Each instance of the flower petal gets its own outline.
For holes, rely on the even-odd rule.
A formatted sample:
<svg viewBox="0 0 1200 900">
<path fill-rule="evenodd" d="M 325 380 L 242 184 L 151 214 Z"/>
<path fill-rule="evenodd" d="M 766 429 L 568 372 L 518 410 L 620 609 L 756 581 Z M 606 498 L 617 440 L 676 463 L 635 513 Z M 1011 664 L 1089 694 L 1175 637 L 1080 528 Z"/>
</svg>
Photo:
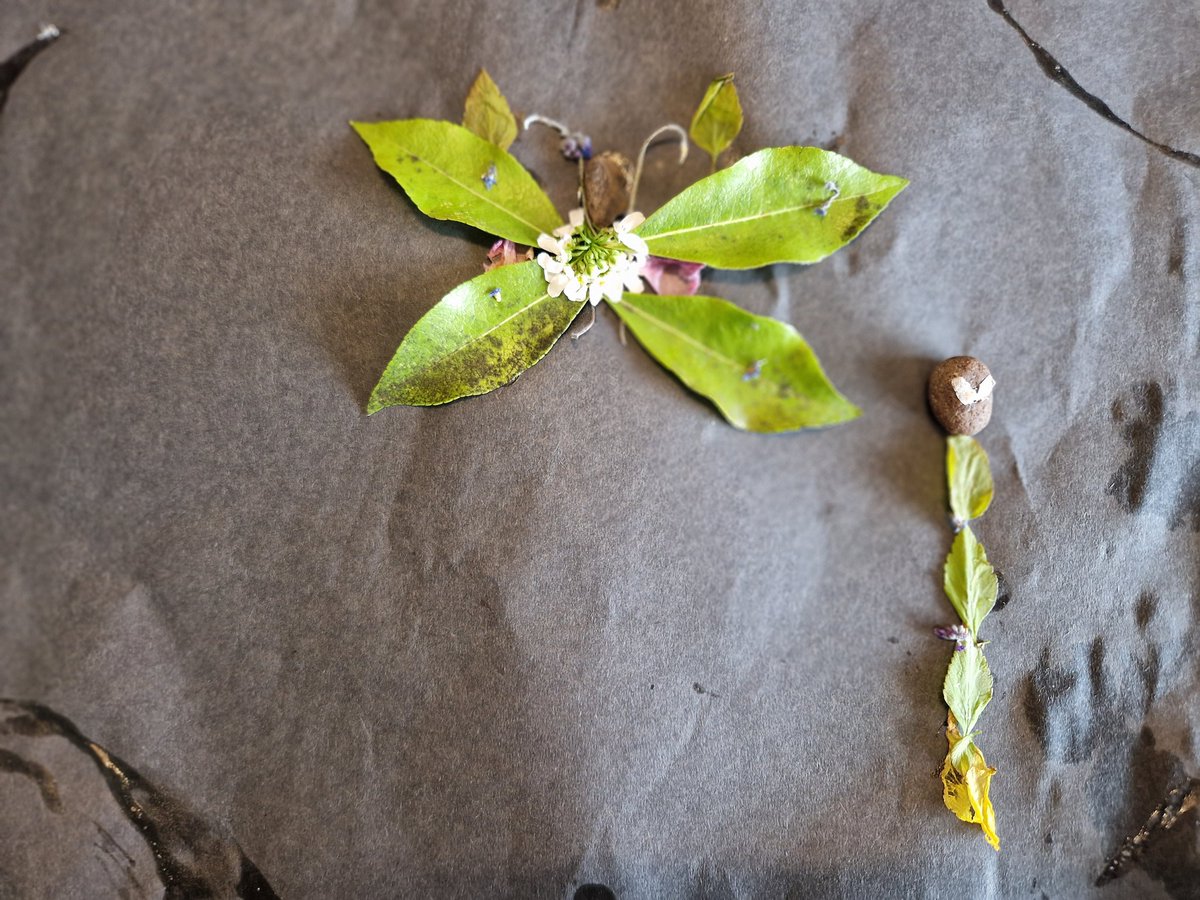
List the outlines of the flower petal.
<svg viewBox="0 0 1200 900">
<path fill-rule="evenodd" d="M 562 262 L 546 253 L 540 253 L 537 257 L 537 262 L 543 269 L 547 276 L 563 272 L 564 266 Z"/>
<path fill-rule="evenodd" d="M 555 239 L 549 235 L 544 233 L 539 235 L 537 242 L 539 247 L 548 252 L 555 255 L 561 255 L 564 249 L 561 241 Z"/>
<path fill-rule="evenodd" d="M 627 233 L 620 236 L 622 243 L 636 254 L 640 256 L 647 256 L 649 252 L 647 242 L 638 235 L 631 233 Z"/>
<path fill-rule="evenodd" d="M 668 259 L 654 256 L 650 256 L 642 266 L 641 273 L 657 294 L 684 296 L 694 295 L 698 290 L 700 282 L 700 274 L 704 267 L 702 263 L 694 263 Z"/>
<path fill-rule="evenodd" d="M 583 207 L 570 210 L 568 218 L 572 228 L 578 228 L 583 225 L 585 217 Z"/>
<path fill-rule="evenodd" d="M 629 213 L 615 223 L 614 227 L 618 234 L 624 235 L 643 224 L 645 220 L 645 216 L 642 213 L 634 211 Z"/>
</svg>

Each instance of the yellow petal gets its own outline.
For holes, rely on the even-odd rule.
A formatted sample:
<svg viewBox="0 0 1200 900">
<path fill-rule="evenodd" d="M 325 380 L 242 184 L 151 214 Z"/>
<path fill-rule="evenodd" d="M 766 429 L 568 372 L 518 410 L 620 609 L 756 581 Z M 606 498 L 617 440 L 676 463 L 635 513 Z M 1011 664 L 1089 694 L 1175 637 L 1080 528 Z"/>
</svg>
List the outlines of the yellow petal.
<svg viewBox="0 0 1200 900">
<path fill-rule="evenodd" d="M 995 828 L 995 814 L 989 798 L 990 781 L 996 770 L 988 766 L 982 753 L 972 742 L 968 742 L 965 751 L 960 753 L 957 759 L 953 758 L 953 751 L 961 737 L 954 717 L 951 712 L 948 716 L 947 737 L 951 750 L 947 755 L 941 773 L 943 785 L 943 797 L 945 804 L 960 820 L 980 825 L 989 843 L 998 851 L 1000 847 Z"/>
</svg>

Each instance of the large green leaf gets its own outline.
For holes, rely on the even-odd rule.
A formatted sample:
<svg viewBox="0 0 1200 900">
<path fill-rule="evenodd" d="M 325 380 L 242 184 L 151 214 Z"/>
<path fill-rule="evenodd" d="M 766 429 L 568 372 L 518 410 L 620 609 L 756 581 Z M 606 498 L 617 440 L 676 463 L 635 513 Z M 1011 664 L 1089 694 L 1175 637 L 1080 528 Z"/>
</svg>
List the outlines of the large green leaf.
<svg viewBox="0 0 1200 900">
<path fill-rule="evenodd" d="M 837 154 L 808 146 L 764 149 L 693 184 L 651 215 L 637 231 L 648 243 L 651 254 L 729 269 L 751 268 L 779 262 L 812 263 L 823 259 L 856 237 L 909 182 L 901 177 L 876 174 Z M 839 195 L 830 202 L 833 192 L 825 186 L 835 184 Z"/>
<path fill-rule="evenodd" d="M 770 318 L 752 315 L 725 301 L 707 296 L 672 296 L 626 293 L 621 301 L 611 306 L 645 348 L 688 387 L 712 400 L 731 425 L 753 432 L 776 432 L 836 424 L 857 417 L 861 412 L 840 395 L 824 375 L 818 360 L 803 338 L 789 325 Z"/>
<path fill-rule="evenodd" d="M 944 683 L 943 695 L 946 703 L 958 721 L 964 736 L 972 731 L 984 709 L 991 700 L 993 692 L 993 679 L 987 662 L 982 651 L 974 642 L 970 642 L 961 650 L 955 651 L 950 663 Z"/>
<path fill-rule="evenodd" d="M 534 261 L 498 267 L 456 287 L 415 324 L 405 337 L 374 390 L 367 407 L 368 414 L 393 405 L 429 406 L 445 403 L 461 397 L 482 394 L 508 383 L 543 357 L 583 307 L 579 304 L 548 296 L 542 269 Z"/>
<path fill-rule="evenodd" d="M 350 122 L 370 148 L 378 166 L 393 176 L 421 210 L 431 217 L 461 222 L 521 244 L 535 245 L 539 234 L 549 232 L 563 222 L 550 200 L 520 163 L 504 150 L 472 133 L 467 128 L 445 121 L 414 119 L 374 123 Z"/>
<path fill-rule="evenodd" d="M 963 523 L 982 516 L 990 504 L 993 494 L 993 481 L 986 453 L 976 440 L 969 436 L 956 435 L 948 437 L 946 463 L 951 512 L 958 523 Z"/>
<path fill-rule="evenodd" d="M 732 73 L 716 78 L 710 83 L 702 100 L 693 117 L 689 130 L 690 138 L 710 155 L 715 170 L 718 156 L 730 145 L 742 128 L 743 114 Z"/>
<path fill-rule="evenodd" d="M 512 144 L 518 133 L 517 123 L 506 99 L 486 70 L 482 68 L 468 94 L 465 105 L 463 125 L 475 134 L 505 150 Z"/>
<path fill-rule="evenodd" d="M 993 568 L 988 561 L 983 545 L 978 541 L 969 526 L 964 526 L 956 536 L 944 567 L 944 589 L 953 606 L 974 637 L 978 638 L 979 628 L 984 618 L 994 607 L 998 590 L 997 579 Z"/>
</svg>

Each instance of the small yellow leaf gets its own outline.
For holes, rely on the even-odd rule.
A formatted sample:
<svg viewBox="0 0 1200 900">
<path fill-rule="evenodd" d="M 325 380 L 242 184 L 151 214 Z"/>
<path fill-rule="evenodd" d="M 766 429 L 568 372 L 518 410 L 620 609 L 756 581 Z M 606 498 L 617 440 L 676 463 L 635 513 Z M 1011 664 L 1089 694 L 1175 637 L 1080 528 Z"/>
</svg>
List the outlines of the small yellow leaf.
<svg viewBox="0 0 1200 900">
<path fill-rule="evenodd" d="M 466 102 L 463 125 L 480 137 L 505 150 L 512 144 L 518 133 L 517 124 L 506 99 L 485 69 L 481 69 L 479 75 L 470 90 Z"/>
<path fill-rule="evenodd" d="M 962 821 L 980 825 L 989 843 L 998 851 L 1001 846 L 995 828 L 995 816 L 989 795 L 990 781 L 996 770 L 988 766 L 982 753 L 972 742 L 968 741 L 964 752 L 960 751 L 956 760 L 954 751 L 961 738 L 953 712 L 949 714 L 946 734 L 950 748 L 941 772 L 944 804 Z"/>
</svg>

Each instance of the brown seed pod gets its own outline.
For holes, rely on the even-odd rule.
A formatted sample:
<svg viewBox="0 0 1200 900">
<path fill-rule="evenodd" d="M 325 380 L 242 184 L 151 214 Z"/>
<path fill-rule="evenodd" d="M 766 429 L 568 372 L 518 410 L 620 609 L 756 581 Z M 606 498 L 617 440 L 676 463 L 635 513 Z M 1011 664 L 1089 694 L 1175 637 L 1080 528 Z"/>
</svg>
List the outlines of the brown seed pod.
<svg viewBox="0 0 1200 900">
<path fill-rule="evenodd" d="M 633 165 L 627 157 L 614 151 L 606 151 L 587 160 L 584 168 L 583 187 L 588 218 L 595 227 L 610 227 L 617 218 L 624 214 L 627 209 L 633 180 Z"/>
<path fill-rule="evenodd" d="M 987 366 L 977 359 L 969 356 L 956 356 L 945 360 L 934 368 L 928 383 L 928 401 L 932 414 L 948 433 L 959 435 L 976 435 L 990 422 L 993 402 L 992 389 L 995 383 Z"/>
</svg>

